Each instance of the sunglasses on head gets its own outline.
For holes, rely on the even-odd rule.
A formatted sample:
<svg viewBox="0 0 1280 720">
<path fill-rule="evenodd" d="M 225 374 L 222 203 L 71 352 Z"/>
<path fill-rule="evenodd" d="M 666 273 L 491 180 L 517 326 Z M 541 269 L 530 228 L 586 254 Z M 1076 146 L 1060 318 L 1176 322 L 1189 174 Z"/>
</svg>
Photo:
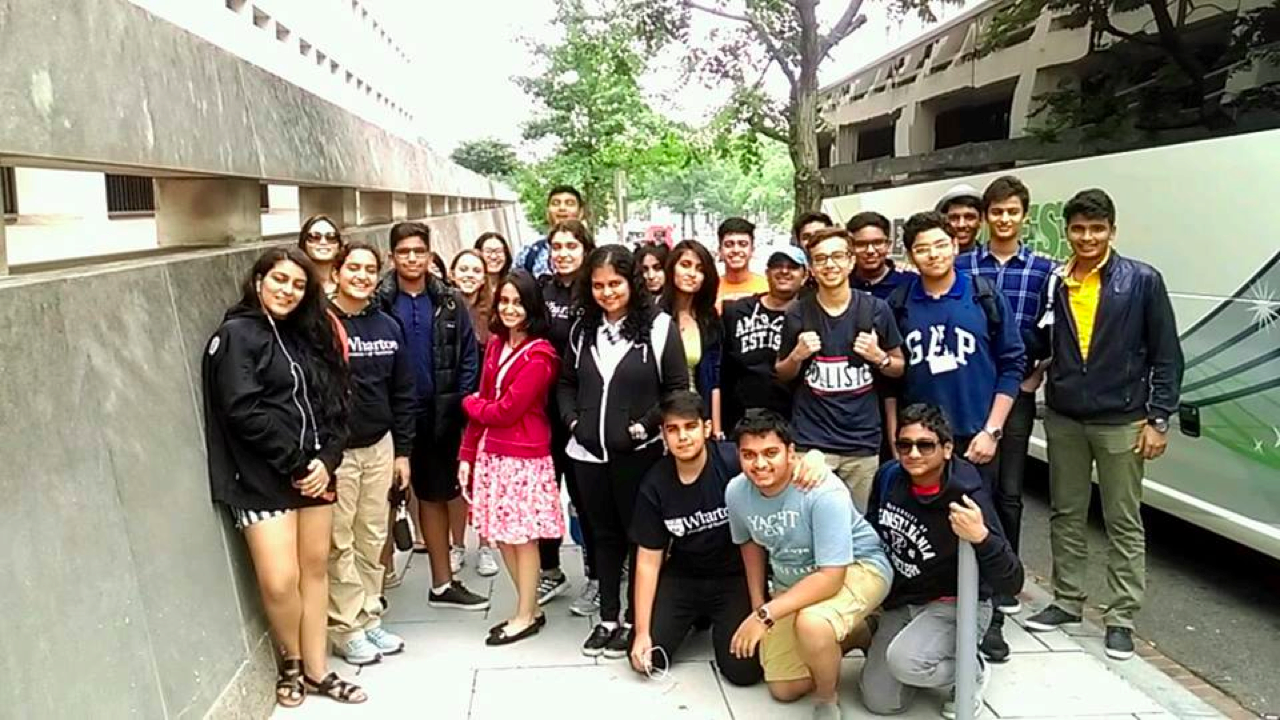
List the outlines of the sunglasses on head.
<svg viewBox="0 0 1280 720">
<path fill-rule="evenodd" d="M 333 243 L 337 243 L 339 238 L 338 234 L 334 232 L 321 233 L 312 231 L 307 234 L 307 239 L 312 242 L 318 243 L 322 241 Z"/>
<path fill-rule="evenodd" d="M 939 446 L 938 442 L 934 440 L 910 440 L 900 439 L 895 442 L 895 448 L 900 455 L 909 455 L 913 449 L 918 450 L 921 456 L 927 456 L 931 455 L 937 451 Z"/>
</svg>

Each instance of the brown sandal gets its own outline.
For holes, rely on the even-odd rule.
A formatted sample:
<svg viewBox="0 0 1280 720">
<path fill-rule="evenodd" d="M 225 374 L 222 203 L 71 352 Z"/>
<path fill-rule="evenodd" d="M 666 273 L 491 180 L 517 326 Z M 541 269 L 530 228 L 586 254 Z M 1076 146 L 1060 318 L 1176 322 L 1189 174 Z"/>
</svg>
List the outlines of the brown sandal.
<svg viewBox="0 0 1280 720">
<path fill-rule="evenodd" d="M 303 663 L 301 658 L 283 658 L 279 665 L 276 687 L 276 698 L 279 705 L 286 708 L 298 707 L 304 701 L 306 692 L 303 680 Z"/>
<path fill-rule="evenodd" d="M 352 683 L 343 680 L 334 672 L 330 672 L 325 678 L 318 682 L 304 676 L 303 680 L 308 693 L 319 694 L 344 704 L 361 704 L 368 699 L 362 688 Z M 360 697 L 356 698 L 357 693 Z"/>
</svg>

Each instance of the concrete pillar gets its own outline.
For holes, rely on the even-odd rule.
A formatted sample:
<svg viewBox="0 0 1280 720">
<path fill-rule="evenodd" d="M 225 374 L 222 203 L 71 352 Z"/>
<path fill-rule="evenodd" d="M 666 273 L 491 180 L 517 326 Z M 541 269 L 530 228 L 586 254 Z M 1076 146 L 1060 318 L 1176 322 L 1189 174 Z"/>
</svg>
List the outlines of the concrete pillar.
<svg viewBox="0 0 1280 720">
<path fill-rule="evenodd" d="M 429 216 L 438 216 L 448 214 L 448 197 L 433 195 L 429 197 Z"/>
<path fill-rule="evenodd" d="M 409 219 L 418 219 L 428 217 L 430 213 L 430 209 L 429 196 L 421 194 L 408 194 L 406 198 L 406 214 Z"/>
<path fill-rule="evenodd" d="M 5 233 L 5 223 L 2 216 L 0 219 L 0 277 L 8 275 L 9 271 Z"/>
<path fill-rule="evenodd" d="M 392 192 L 371 192 L 359 191 L 359 225 L 390 223 L 393 218 Z"/>
<path fill-rule="evenodd" d="M 1025 60 L 1021 65 L 1023 69 L 1019 76 L 1013 95 L 1011 105 L 1009 138 L 1016 138 L 1025 136 L 1032 121 L 1030 116 L 1035 96 L 1056 88 L 1057 80 L 1063 76 L 1057 68 L 1047 67 L 1039 70 L 1035 55 L 1046 44 L 1053 13 L 1040 13 L 1031 39 L 1023 45 L 1022 53 Z"/>
<path fill-rule="evenodd" d="M 349 227 L 358 224 L 358 212 L 357 191 L 352 188 L 310 187 L 300 187 L 298 193 L 299 216 L 303 220 L 317 214 L 328 215 L 341 228 Z"/>
<path fill-rule="evenodd" d="M 255 240 L 261 237 L 261 214 L 259 206 L 260 182 L 256 179 L 228 178 L 155 178 L 156 224 L 159 247 L 169 247 L 191 245 L 227 244 Z"/>
<path fill-rule="evenodd" d="M 927 153 L 933 151 L 934 137 L 934 122 L 937 114 L 921 102 L 912 101 L 903 107 L 895 125 L 895 157 L 904 157 Z"/>
<path fill-rule="evenodd" d="M 858 127 L 853 124 L 844 124 L 839 126 L 836 137 L 834 165 L 848 164 L 856 162 L 858 141 Z"/>
<path fill-rule="evenodd" d="M 398 221 L 402 221 L 408 219 L 407 197 L 405 193 L 391 193 L 391 212 L 393 220 Z"/>
</svg>

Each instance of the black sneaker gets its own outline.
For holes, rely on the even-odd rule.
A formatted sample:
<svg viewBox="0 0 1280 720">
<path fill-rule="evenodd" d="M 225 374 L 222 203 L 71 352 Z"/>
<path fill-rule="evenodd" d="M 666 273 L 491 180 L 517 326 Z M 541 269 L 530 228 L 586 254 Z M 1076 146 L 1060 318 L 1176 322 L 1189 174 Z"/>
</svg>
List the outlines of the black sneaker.
<svg viewBox="0 0 1280 720">
<path fill-rule="evenodd" d="M 541 606 L 568 590 L 570 586 L 566 576 L 560 569 L 541 573 L 537 589 L 537 604 Z"/>
<path fill-rule="evenodd" d="M 1105 633 L 1105 652 L 1108 657 L 1117 660 L 1126 660 L 1134 656 L 1135 648 L 1132 638 L 1132 630 L 1126 627 L 1108 626 Z"/>
<path fill-rule="evenodd" d="M 612 633 L 603 652 L 604 658 L 615 659 L 625 658 L 629 654 L 633 633 L 632 628 L 628 626 L 619 625 Z"/>
<path fill-rule="evenodd" d="M 489 609 L 489 600 L 470 591 L 460 582 L 454 580 L 446 590 L 438 594 L 433 590 L 428 593 L 428 605 L 433 608 L 456 609 L 470 611 L 483 611 Z"/>
<path fill-rule="evenodd" d="M 996 610 L 1005 615 L 1014 615 L 1022 611 L 1022 605 L 1020 601 L 1016 596 L 1004 595 L 999 595 L 994 598 L 994 605 Z"/>
<path fill-rule="evenodd" d="M 592 657 L 598 657 L 603 654 L 615 631 L 608 628 L 598 623 L 593 629 L 591 634 L 582 646 L 582 651 L 585 656 Z"/>
<path fill-rule="evenodd" d="M 1081 616 L 1072 614 L 1055 605 L 1050 606 L 1026 619 L 1025 625 L 1028 630 L 1043 632 L 1057 629 L 1064 625 L 1079 624 L 1082 620 Z"/>
<path fill-rule="evenodd" d="M 986 659 L 993 663 L 1003 663 L 1007 661 L 1010 653 L 1010 648 L 1003 635 L 1003 622 L 993 621 L 989 626 L 979 644 L 979 650 Z"/>
</svg>

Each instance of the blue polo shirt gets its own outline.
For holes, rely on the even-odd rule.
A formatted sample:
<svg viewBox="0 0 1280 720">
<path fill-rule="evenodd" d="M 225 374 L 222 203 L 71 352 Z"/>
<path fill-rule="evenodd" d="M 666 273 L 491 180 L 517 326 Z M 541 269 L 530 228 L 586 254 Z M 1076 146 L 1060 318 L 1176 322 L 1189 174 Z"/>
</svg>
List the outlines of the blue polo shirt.
<svg viewBox="0 0 1280 720">
<path fill-rule="evenodd" d="M 877 282 L 873 283 L 868 282 L 859 277 L 856 272 L 850 274 L 851 286 L 855 289 L 862 290 L 882 300 L 886 300 L 896 287 L 910 279 L 911 274 L 897 269 L 893 266 L 892 261 L 886 261 L 889 266 L 889 272 Z"/>
<path fill-rule="evenodd" d="M 404 328 L 406 348 L 413 367 L 417 399 L 421 402 L 429 400 L 434 396 L 434 363 L 433 338 L 434 306 L 429 293 L 425 292 L 415 296 L 399 291 L 395 299 L 392 309 Z"/>
</svg>

